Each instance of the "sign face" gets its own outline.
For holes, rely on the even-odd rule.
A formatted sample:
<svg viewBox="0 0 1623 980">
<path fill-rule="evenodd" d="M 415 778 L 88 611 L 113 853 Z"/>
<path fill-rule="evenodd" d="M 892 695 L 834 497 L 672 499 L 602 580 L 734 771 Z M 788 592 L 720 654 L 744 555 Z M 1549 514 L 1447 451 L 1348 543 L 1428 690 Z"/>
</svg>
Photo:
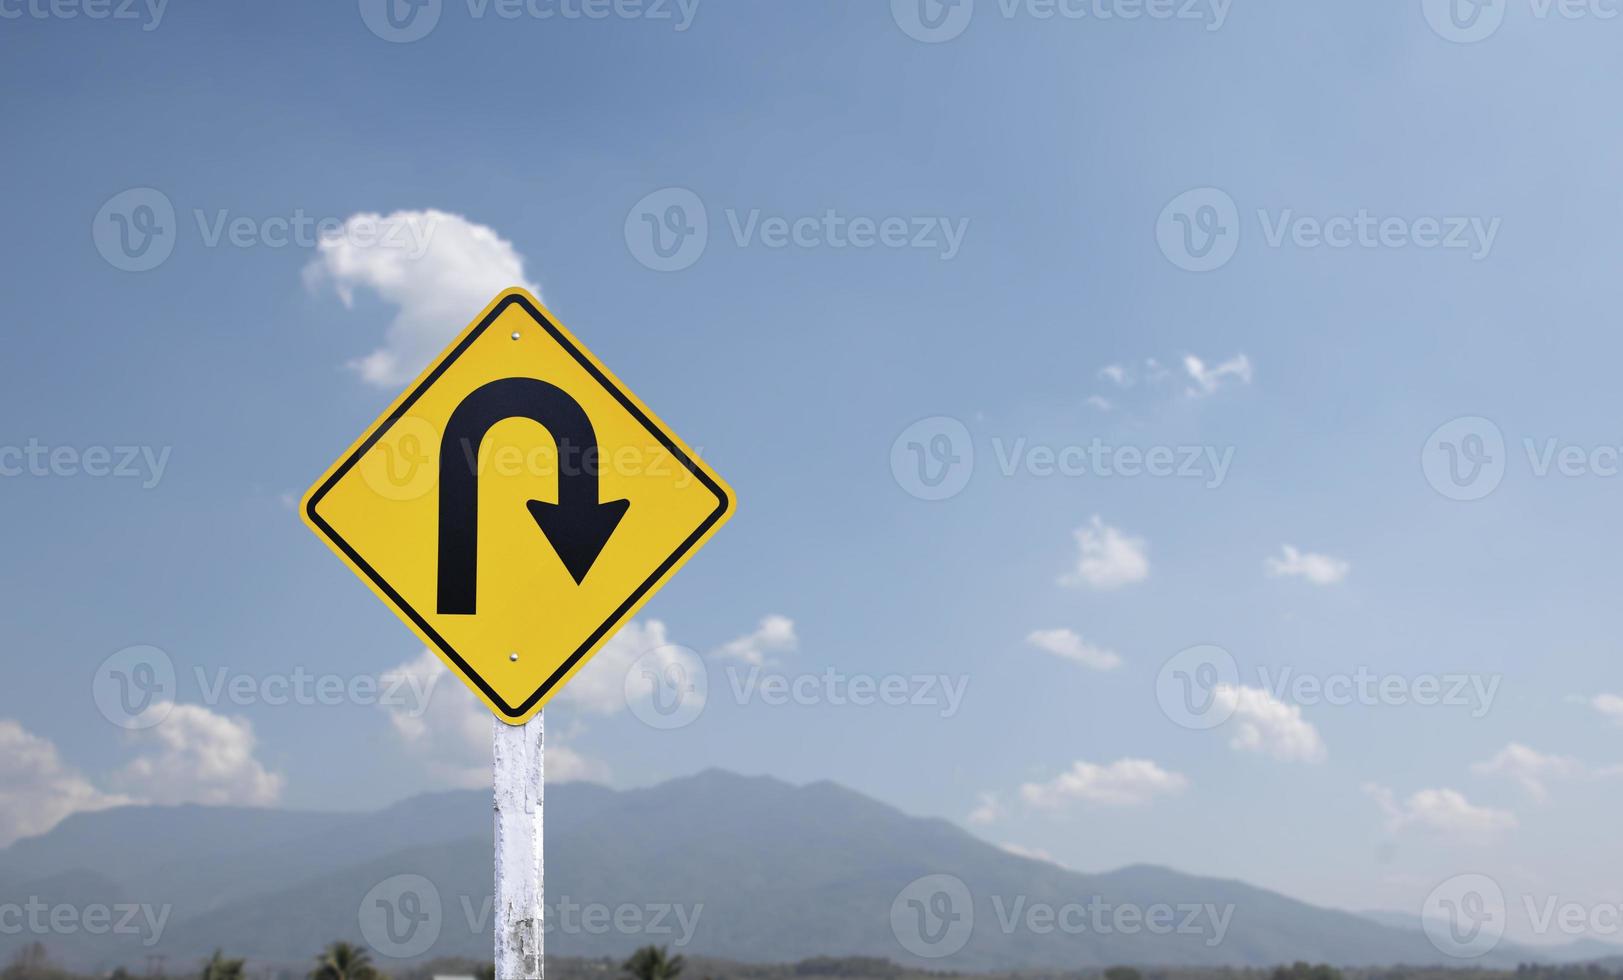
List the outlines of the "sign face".
<svg viewBox="0 0 1623 980">
<path fill-rule="evenodd" d="M 302 502 L 303 518 L 505 722 L 517 725 L 533 717 L 549 699 L 732 513 L 731 490 L 526 291 L 515 288 L 500 295 L 318 481 Z"/>
</svg>

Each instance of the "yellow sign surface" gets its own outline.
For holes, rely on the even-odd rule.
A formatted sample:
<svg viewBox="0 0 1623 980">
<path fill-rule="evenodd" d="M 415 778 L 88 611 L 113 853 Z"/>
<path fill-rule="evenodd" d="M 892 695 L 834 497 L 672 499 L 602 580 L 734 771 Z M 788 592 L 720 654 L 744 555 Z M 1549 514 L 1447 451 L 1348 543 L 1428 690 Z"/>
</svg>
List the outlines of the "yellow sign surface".
<svg viewBox="0 0 1623 980">
<path fill-rule="evenodd" d="M 503 720 L 514 725 L 528 721 L 732 514 L 731 489 L 522 288 L 499 295 L 320 479 L 302 501 L 303 518 Z"/>
</svg>

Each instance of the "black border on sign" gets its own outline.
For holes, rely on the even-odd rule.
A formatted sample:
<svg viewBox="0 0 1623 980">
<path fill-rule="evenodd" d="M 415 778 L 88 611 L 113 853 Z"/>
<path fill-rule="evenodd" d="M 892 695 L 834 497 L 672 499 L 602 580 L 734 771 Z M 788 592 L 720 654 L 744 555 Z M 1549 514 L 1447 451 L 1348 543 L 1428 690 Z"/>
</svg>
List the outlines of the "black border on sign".
<svg viewBox="0 0 1623 980">
<path fill-rule="evenodd" d="M 634 402 L 536 307 L 521 295 L 506 296 L 433 370 L 309 498 L 306 515 L 451 661 L 509 718 L 521 718 L 565 676 L 697 543 L 727 513 L 730 503 L 726 492 L 685 453 L 668 434 Z M 320 503 L 328 493 L 441 376 L 458 357 L 512 305 L 518 305 L 558 343 L 690 472 L 717 497 L 718 506 L 628 598 L 593 632 L 536 691 L 518 706 L 510 706 L 416 610 L 316 511 Z"/>
</svg>

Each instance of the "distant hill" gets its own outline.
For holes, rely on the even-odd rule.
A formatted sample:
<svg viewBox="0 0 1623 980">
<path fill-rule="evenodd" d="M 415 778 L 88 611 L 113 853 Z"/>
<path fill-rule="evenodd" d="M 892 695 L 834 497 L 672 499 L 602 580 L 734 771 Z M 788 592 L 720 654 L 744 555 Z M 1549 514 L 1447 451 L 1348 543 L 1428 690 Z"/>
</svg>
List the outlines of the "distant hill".
<svg viewBox="0 0 1623 980">
<path fill-rule="evenodd" d="M 800 786 L 713 770 L 646 789 L 615 791 L 587 783 L 547 787 L 548 953 L 571 956 L 618 956 L 649 942 L 676 945 L 686 916 L 692 939 L 683 951 L 749 962 L 787 962 L 820 955 L 864 955 L 950 970 L 1081 969 L 1117 964 L 1173 966 L 1268 965 L 1297 960 L 1361 966 L 1444 961 L 1418 929 L 1310 905 L 1252 886 L 1142 865 L 1090 876 L 1007 853 L 942 820 L 916 818 L 830 782 Z M 199 807 L 123 808 L 74 816 L 49 833 L 0 851 L 0 897 L 69 905 L 141 903 L 172 908 L 159 938 L 148 948 L 141 937 L 68 934 L 0 936 L 0 953 L 37 938 L 81 969 L 142 965 L 150 952 L 185 962 L 218 947 L 263 964 L 298 966 L 333 938 L 364 942 L 361 908 L 373 887 L 403 874 L 425 877 L 440 901 L 434 943 L 411 958 L 490 955 L 491 802 L 487 791 L 420 796 L 371 814 L 328 814 Z M 967 901 L 945 905 L 947 894 L 909 884 L 928 875 L 953 875 L 967 891 Z M 920 957 L 937 931 L 962 948 L 944 958 Z M 1532 955 L 1508 945 L 1486 961 L 1503 965 Z M 953 916 L 962 916 L 962 934 L 945 932 Z"/>
</svg>

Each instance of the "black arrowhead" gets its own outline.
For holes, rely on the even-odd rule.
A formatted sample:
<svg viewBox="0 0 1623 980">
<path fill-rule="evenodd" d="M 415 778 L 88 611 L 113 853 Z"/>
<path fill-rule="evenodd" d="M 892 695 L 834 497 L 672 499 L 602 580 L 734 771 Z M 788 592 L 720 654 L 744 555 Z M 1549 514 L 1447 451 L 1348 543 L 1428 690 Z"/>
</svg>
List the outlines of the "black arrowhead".
<svg viewBox="0 0 1623 980">
<path fill-rule="evenodd" d="M 528 501 L 528 509 L 577 584 L 581 584 L 627 511 L 630 501 L 622 499 L 609 502 L 565 505 L 533 500 Z"/>
</svg>

